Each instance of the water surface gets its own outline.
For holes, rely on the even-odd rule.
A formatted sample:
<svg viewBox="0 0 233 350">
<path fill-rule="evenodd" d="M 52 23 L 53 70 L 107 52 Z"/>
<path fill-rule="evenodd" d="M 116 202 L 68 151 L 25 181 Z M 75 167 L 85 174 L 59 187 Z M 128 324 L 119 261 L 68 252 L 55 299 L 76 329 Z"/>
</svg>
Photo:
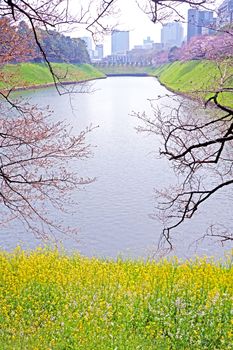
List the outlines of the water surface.
<svg viewBox="0 0 233 350">
<path fill-rule="evenodd" d="M 120 254 L 136 257 L 143 256 L 148 256 L 155 251 L 162 228 L 161 223 L 149 217 L 154 211 L 154 189 L 160 189 L 176 181 L 168 160 L 155 158 L 160 144 L 158 136 L 151 136 L 137 133 L 136 128 L 140 122 L 131 115 L 132 111 L 152 113 L 148 99 L 152 99 L 169 92 L 153 77 L 114 77 L 96 81 L 93 87 L 94 91 L 89 94 L 79 94 L 59 96 L 54 88 L 50 88 L 24 92 L 19 93 L 24 97 L 30 98 L 32 102 L 45 106 L 49 104 L 54 111 L 54 118 L 60 120 L 64 119 L 73 126 L 74 132 L 78 132 L 91 124 L 99 127 L 89 134 L 87 141 L 93 145 L 94 157 L 79 163 L 78 169 L 80 176 L 96 177 L 96 181 L 88 186 L 83 190 L 73 194 L 79 200 L 79 206 L 76 210 L 75 214 L 65 219 L 80 229 L 79 242 L 69 239 L 64 239 L 64 246 L 70 250 L 78 250 L 83 254 L 90 256 L 95 255 L 103 257 L 115 257 Z M 190 247 L 190 244 L 203 234 L 209 225 L 220 221 L 230 224 L 232 212 L 232 194 L 228 189 L 227 194 L 223 192 L 212 198 L 192 220 L 186 222 L 174 232 L 175 253 L 181 257 L 189 257 L 195 254 L 220 256 L 225 252 L 219 245 L 209 241 L 204 241 L 197 249 L 195 244 Z M 18 224 L 1 232 L 1 244 L 3 248 L 10 249 L 14 247 L 19 243 L 26 247 L 34 247 L 41 243 L 29 233 L 25 233 L 22 225 Z"/>
</svg>

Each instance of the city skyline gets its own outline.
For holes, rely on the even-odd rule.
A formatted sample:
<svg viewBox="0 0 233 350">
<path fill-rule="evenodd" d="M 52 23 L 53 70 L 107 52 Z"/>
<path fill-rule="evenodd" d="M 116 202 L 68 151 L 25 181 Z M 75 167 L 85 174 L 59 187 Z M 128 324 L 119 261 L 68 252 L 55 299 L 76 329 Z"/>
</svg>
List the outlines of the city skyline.
<svg viewBox="0 0 233 350">
<path fill-rule="evenodd" d="M 127 32 L 129 33 L 129 50 L 131 50 L 137 47 L 145 45 L 145 43 L 148 39 L 148 38 L 155 43 L 161 43 L 161 35 L 162 25 L 161 28 L 159 32 L 159 38 L 156 42 L 153 38 L 149 33 L 137 40 L 134 39 L 134 35 L 133 31 L 116 30 L 116 32 L 122 33 Z M 105 57 L 112 54 L 112 35 L 108 36 L 109 41 L 106 45 L 106 41 L 102 42 L 104 57 Z M 92 38 L 87 36 L 83 36 L 85 37 L 80 37 L 87 43 L 88 40 L 88 44 L 87 46 L 89 52 L 90 48 L 90 40 L 92 41 L 92 45 L 91 50 L 94 50 L 95 46 L 97 46 L 100 44 L 95 44 L 92 40 Z M 181 24 L 179 25 L 182 25 L 183 31 L 185 27 Z M 169 22 L 172 23 L 177 23 L 175 22 Z M 182 38 L 183 40 L 183 35 Z M 88 38 L 89 40 L 86 39 Z"/>
<path fill-rule="evenodd" d="M 136 46 L 143 46 L 143 42 L 148 36 L 155 43 L 161 43 L 161 31 L 166 27 L 168 23 L 179 23 L 183 30 L 183 40 L 186 40 L 188 31 L 188 26 L 189 22 L 188 13 L 190 9 L 188 6 L 180 6 L 183 12 L 182 14 L 184 18 L 183 22 L 175 21 L 171 20 L 165 24 L 153 24 L 150 20 L 135 4 L 134 0 L 130 0 L 126 3 L 120 0 L 119 1 L 119 6 L 121 9 L 120 19 L 116 28 L 116 30 L 121 31 L 129 31 L 130 38 L 129 41 L 129 50 L 131 50 Z M 214 11 L 207 11 L 202 9 L 201 12 L 203 13 L 204 19 L 200 19 L 198 26 L 204 28 L 195 31 L 197 32 L 192 35 L 211 34 L 211 31 L 207 31 L 208 25 L 203 25 L 205 21 L 205 17 L 204 13 L 212 13 L 215 20 L 217 16 L 217 9 Z M 103 41 L 95 43 L 96 44 L 102 43 L 104 48 L 104 56 L 111 54 L 111 34 L 104 37 Z M 232 0 L 221 1 L 216 1 L 216 7 L 218 3 L 218 9 L 224 2 L 228 1 L 232 2 Z M 131 12 L 131 16 L 129 16 L 129 9 Z M 143 23 L 143 25 L 139 24 Z"/>
</svg>

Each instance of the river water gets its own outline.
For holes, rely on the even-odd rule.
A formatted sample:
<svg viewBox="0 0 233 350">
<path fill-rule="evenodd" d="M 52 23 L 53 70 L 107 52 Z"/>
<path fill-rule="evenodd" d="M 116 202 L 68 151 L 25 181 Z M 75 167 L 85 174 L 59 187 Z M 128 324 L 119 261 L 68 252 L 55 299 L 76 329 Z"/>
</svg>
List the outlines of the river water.
<svg viewBox="0 0 233 350">
<path fill-rule="evenodd" d="M 92 92 L 88 94 L 76 94 L 59 96 L 54 88 L 41 89 L 34 91 L 20 92 L 21 96 L 30 98 L 32 102 L 45 106 L 49 104 L 54 111 L 54 119 L 64 119 L 73 126 L 73 131 L 80 131 L 90 124 L 100 126 L 88 135 L 88 142 L 93 145 L 94 157 L 80 163 L 78 171 L 81 176 L 97 177 L 95 182 L 89 185 L 83 190 L 73 194 L 79 200 L 79 205 L 74 216 L 69 218 L 71 224 L 80 228 L 79 241 L 66 238 L 63 242 L 64 247 L 69 250 L 77 250 L 86 256 L 113 257 L 120 255 L 136 257 L 147 257 L 155 252 L 162 228 L 161 222 L 150 218 L 154 211 L 154 190 L 159 189 L 174 183 L 175 177 L 167 160 L 155 158 L 161 142 L 158 137 L 137 133 L 136 128 L 139 122 L 136 118 L 132 116 L 132 111 L 152 113 L 148 99 L 152 99 L 169 92 L 153 77 L 112 77 L 104 80 L 97 80 L 92 87 Z M 175 254 L 183 258 L 199 255 L 207 255 L 222 256 L 230 246 L 223 248 L 218 244 L 207 240 L 198 245 L 194 243 L 206 230 L 208 226 L 218 221 L 230 224 L 232 212 L 232 195 L 228 191 L 229 198 L 225 193 L 220 193 L 209 201 L 192 220 L 187 221 L 173 233 L 174 237 Z M 5 249 L 13 249 L 18 243 L 27 248 L 32 248 L 43 243 L 30 234 L 25 232 L 23 227 L 18 224 L 14 225 L 1 232 L 1 246 Z"/>
</svg>

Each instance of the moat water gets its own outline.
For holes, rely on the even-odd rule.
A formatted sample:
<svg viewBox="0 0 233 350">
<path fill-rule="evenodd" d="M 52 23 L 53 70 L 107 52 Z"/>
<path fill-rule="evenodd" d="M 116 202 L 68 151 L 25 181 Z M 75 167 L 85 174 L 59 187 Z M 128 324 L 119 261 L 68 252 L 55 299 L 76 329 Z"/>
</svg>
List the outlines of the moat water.
<svg viewBox="0 0 233 350">
<path fill-rule="evenodd" d="M 64 219 L 79 229 L 80 233 L 78 241 L 64 237 L 63 244 L 67 250 L 78 250 L 82 254 L 89 256 L 110 257 L 114 258 L 119 255 L 135 257 L 148 257 L 155 252 L 162 228 L 162 224 L 150 216 L 155 212 L 154 191 L 173 184 L 176 179 L 169 163 L 166 159 L 160 159 L 156 157 L 161 140 L 156 136 L 141 134 L 136 131 L 139 121 L 132 115 L 132 111 L 152 113 L 148 99 L 153 99 L 169 92 L 153 77 L 112 77 L 104 80 L 97 80 L 92 87 L 93 91 L 87 94 L 76 94 L 59 96 L 54 88 L 41 89 L 34 91 L 20 92 L 19 94 L 41 105 L 50 105 L 54 112 L 54 119 L 59 120 L 66 120 L 73 128 L 73 132 L 78 132 L 91 124 L 98 127 L 88 135 L 88 141 L 93 147 L 93 157 L 84 161 L 80 162 L 78 169 L 80 176 L 96 177 L 96 181 L 73 194 L 78 200 L 79 206 L 74 210 L 76 214 Z M 208 201 L 192 219 L 187 221 L 173 232 L 175 254 L 183 258 L 191 257 L 195 255 L 204 255 L 223 256 L 229 245 L 222 248 L 218 243 L 208 240 L 195 244 L 196 240 L 205 233 L 209 225 L 217 223 L 231 224 L 233 209 L 232 201 L 233 197 L 232 191 L 228 190 L 219 193 Z M 21 223 L 12 223 L 10 227 L 1 231 L 1 246 L 5 249 L 12 249 L 19 244 L 27 248 L 32 248 L 43 243 L 25 230 Z M 55 211 L 53 215 L 61 215 Z"/>
</svg>

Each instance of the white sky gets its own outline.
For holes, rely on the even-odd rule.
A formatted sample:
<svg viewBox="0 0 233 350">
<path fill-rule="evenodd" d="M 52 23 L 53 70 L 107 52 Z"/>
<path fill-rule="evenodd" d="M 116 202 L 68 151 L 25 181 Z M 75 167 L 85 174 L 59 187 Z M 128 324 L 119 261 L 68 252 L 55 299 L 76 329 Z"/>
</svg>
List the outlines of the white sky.
<svg viewBox="0 0 233 350">
<path fill-rule="evenodd" d="M 137 5 L 135 0 L 118 0 L 117 4 L 121 11 L 118 21 L 119 25 L 116 27 L 121 30 L 130 30 L 130 48 L 132 48 L 136 45 L 139 45 L 143 43 L 143 39 L 147 38 L 149 35 L 154 42 L 160 42 L 161 31 L 162 25 L 160 24 L 156 24 L 152 23 L 150 19 Z M 104 43 L 105 54 L 110 54 L 110 38 L 105 38 Z M 188 7 L 184 5 L 182 10 L 184 17 L 187 13 Z"/>
<path fill-rule="evenodd" d="M 121 30 L 130 30 L 130 48 L 132 48 L 136 45 L 142 44 L 144 39 L 148 36 L 156 42 L 160 42 L 160 36 L 161 24 L 157 25 L 153 24 L 150 20 L 138 7 L 134 0 L 118 0 L 118 6 L 120 7 L 121 11 L 119 18 L 117 22 L 118 22 L 117 28 Z M 104 43 L 105 54 L 110 54 L 110 47 L 111 45 L 110 40 L 110 36 L 109 38 L 105 38 Z"/>
<path fill-rule="evenodd" d="M 117 20 L 109 18 L 109 23 L 117 22 L 118 24 L 117 28 L 121 30 L 130 30 L 130 48 L 133 48 L 134 45 L 138 45 L 142 44 L 144 39 L 148 36 L 156 42 L 160 42 L 161 24 L 153 24 L 147 16 L 138 7 L 135 0 L 117 0 L 117 5 L 120 9 L 120 13 Z M 111 45 L 110 41 L 110 37 L 105 37 L 103 42 L 104 44 L 104 51 L 105 55 L 110 53 L 110 49 Z M 186 18 L 187 16 L 187 12 L 189 7 L 186 5 L 181 5 L 179 8 L 179 12 L 181 11 L 183 16 Z M 76 7 L 81 4 L 83 0 L 72 0 L 72 5 Z M 83 32 L 81 34 L 77 32 L 71 36 L 90 36 L 90 34 Z M 184 28 L 186 33 L 186 24 L 183 24 Z M 217 0 L 216 3 L 222 2 L 221 0 Z"/>
<path fill-rule="evenodd" d="M 143 39 L 149 36 L 156 42 L 160 42 L 160 33 L 161 25 L 156 25 L 151 22 L 147 15 L 142 12 L 138 7 L 135 0 L 118 0 L 118 3 L 121 10 L 121 15 L 119 21 L 119 28 L 126 29 L 131 31 L 131 46 L 134 46 L 136 44 L 141 44 Z"/>
</svg>

